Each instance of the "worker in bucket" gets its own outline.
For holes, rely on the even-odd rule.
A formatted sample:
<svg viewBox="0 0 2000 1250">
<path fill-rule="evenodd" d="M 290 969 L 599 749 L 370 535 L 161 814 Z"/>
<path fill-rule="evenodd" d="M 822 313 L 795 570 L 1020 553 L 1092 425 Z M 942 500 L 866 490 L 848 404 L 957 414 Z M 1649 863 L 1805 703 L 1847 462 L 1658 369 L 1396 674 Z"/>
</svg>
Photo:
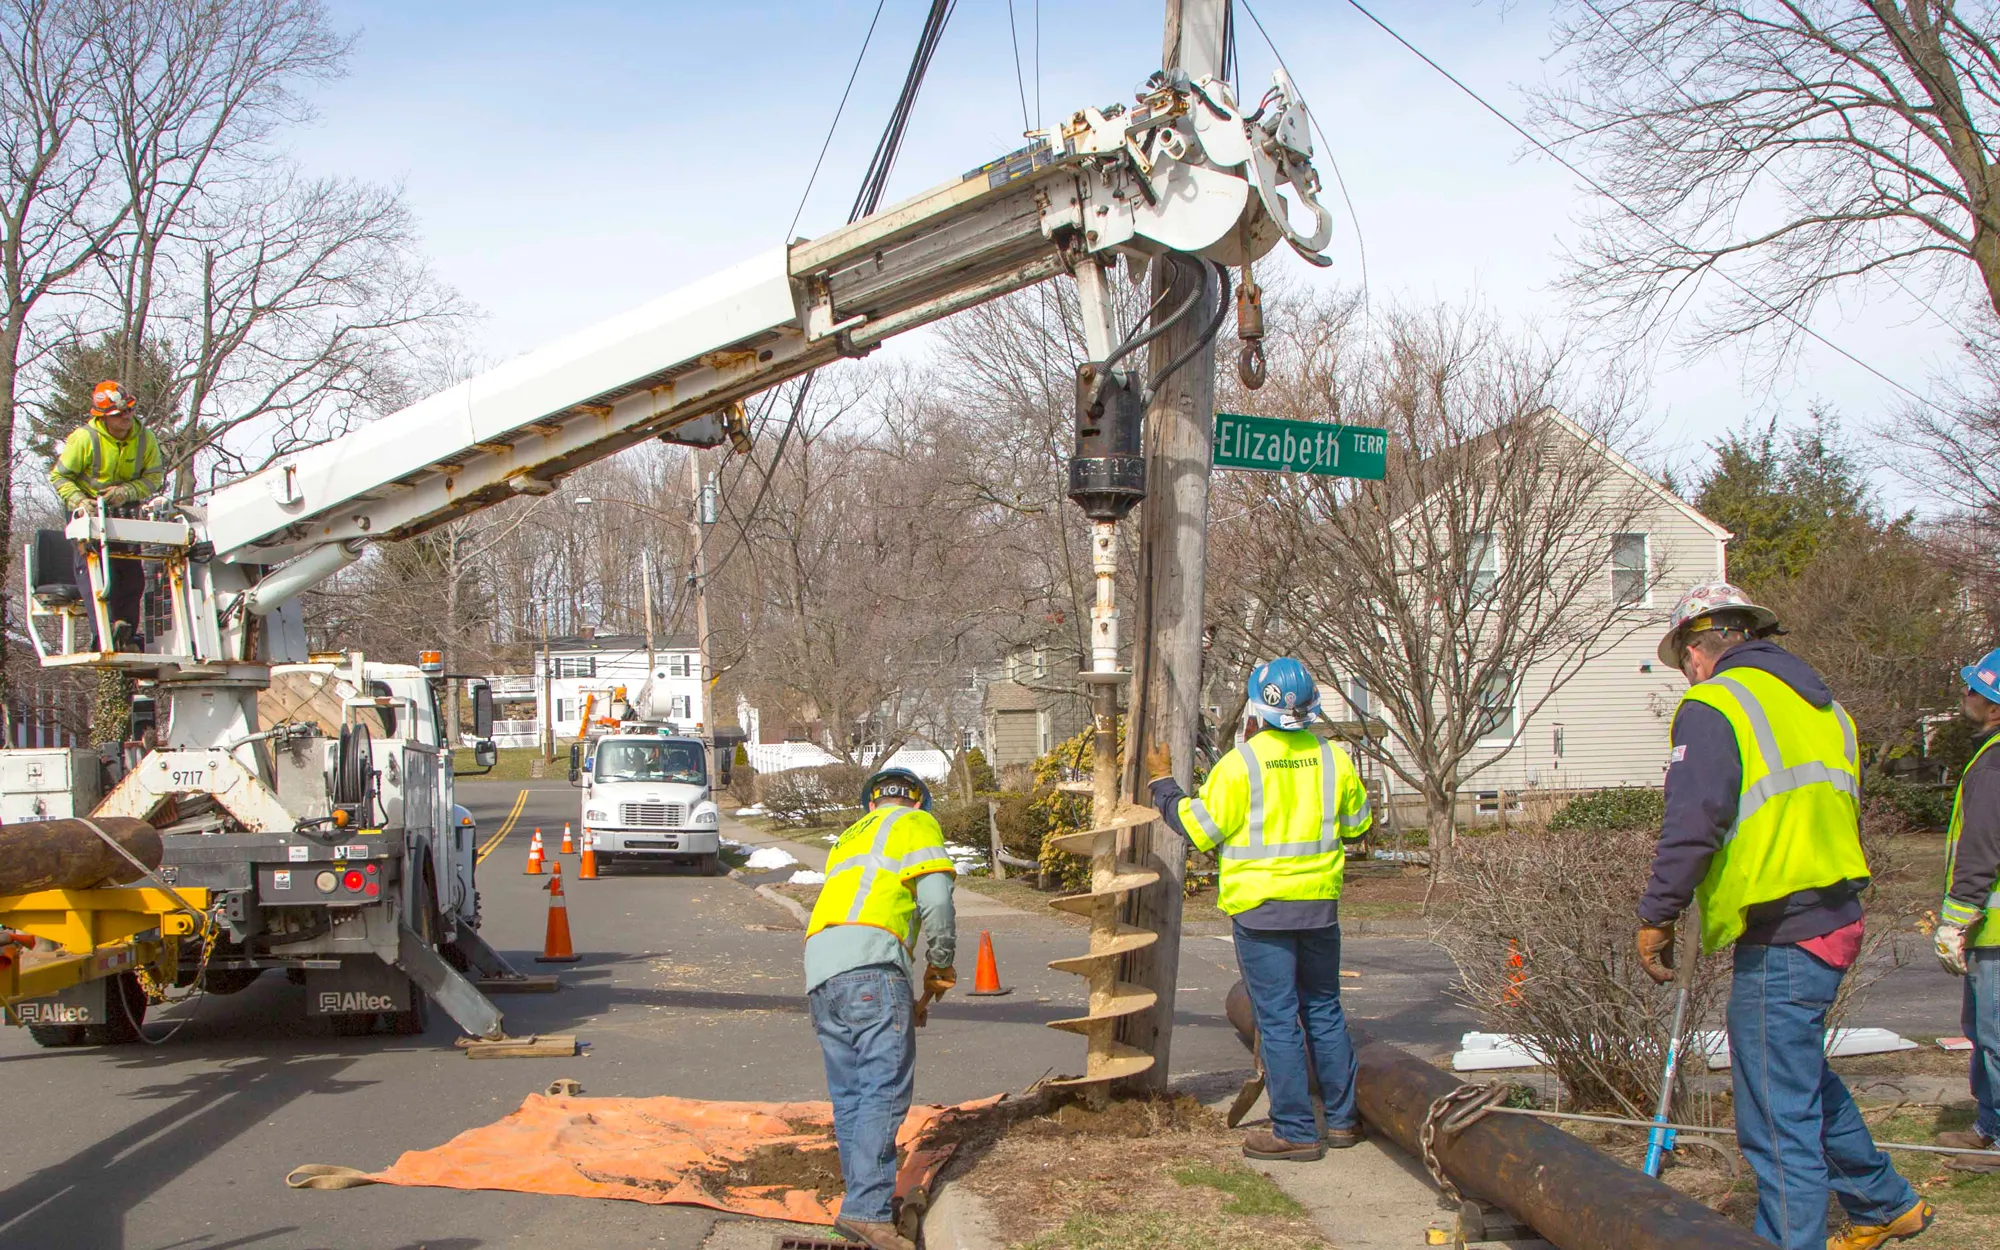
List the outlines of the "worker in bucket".
<svg viewBox="0 0 2000 1250">
<path fill-rule="evenodd" d="M 136 506 L 159 492 L 164 477 L 164 460 L 157 440 L 135 416 L 136 399 L 116 380 L 105 380 L 93 389 L 91 413 L 84 423 L 69 434 L 50 469 L 49 478 L 61 500 L 73 514 L 99 503 L 117 515 L 136 515 Z M 143 564 L 137 559 L 111 557 L 106 561 L 107 605 L 113 636 L 111 649 L 125 649 L 137 643 L 144 581 Z M 90 584 L 83 550 L 79 547 L 77 559 L 77 583 L 86 588 Z"/>
<path fill-rule="evenodd" d="M 2000 649 L 1960 671 L 1964 686 L 1960 710 L 1981 740 L 1960 779 L 1949 826 L 1946 854 L 1946 890 L 1933 936 L 1938 957 L 1949 972 L 1965 977 L 1961 1027 L 1973 1043 L 1969 1076 L 1977 1113 L 1972 1130 L 1938 1133 L 1936 1145 L 1984 1152 L 2000 1146 L 2000 912 L 2000 804 L 2000 752 L 1988 751 L 2000 738 Z M 2000 1171 L 2000 1159 L 1985 1154 L 1951 1158 L 1945 1166 L 1956 1170 L 1982 1173 Z"/>
<path fill-rule="evenodd" d="M 1733 983 L 1726 1014 L 1738 1144 L 1757 1178 L 1756 1233 L 1786 1250 L 1866 1250 L 1920 1234 L 1936 1216 L 1876 1146 L 1849 1092 L 1824 1059 L 1826 1019 L 1844 975 L 1859 953 L 1863 931 L 1861 892 L 1870 878 L 1859 837 L 1860 753 L 1854 723 L 1813 668 L 1768 639 L 1780 630 L 1777 615 L 1729 583 L 1695 585 L 1676 603 L 1657 655 L 1691 683 L 1673 718 L 1663 826 L 1639 914 L 1638 959 L 1658 984 L 1674 978 L 1676 923 L 1691 901 L 1698 901 L 1701 949 L 1709 954 L 1733 946 Z M 1852 1223 L 1842 1236 L 1827 1238 L 1827 1191 L 1831 1190 Z"/>
<path fill-rule="evenodd" d="M 822 1050 L 845 1189 L 835 1229 L 877 1250 L 913 1250 L 913 1243 L 895 1231 L 891 1204 L 898 1167 L 897 1135 L 912 1102 L 915 1060 L 914 1028 L 924 1024 L 927 1006 L 955 985 L 954 865 L 947 852 L 928 788 L 914 773 L 893 767 L 873 774 L 860 791 L 866 814 L 842 833 L 826 861 L 824 886 L 809 920 L 804 954 L 810 1015 Z M 923 995 L 912 994 L 913 956 L 920 929 L 925 940 Z"/>
<path fill-rule="evenodd" d="M 1247 1133 L 1242 1153 L 1256 1160 L 1312 1161 L 1322 1158 L 1327 1147 L 1351 1147 L 1362 1138 L 1355 1091 L 1356 1063 L 1341 1004 L 1338 908 L 1348 847 L 1359 847 L 1372 822 L 1367 793 L 1353 762 L 1341 747 L 1321 740 L 1308 728 L 1321 709 L 1315 682 L 1300 660 L 1284 657 L 1257 665 L 1250 676 L 1244 741 L 1215 764 L 1196 797 L 1186 796 L 1172 776 L 1167 748 L 1157 744 L 1146 758 L 1152 803 L 1165 822 L 1201 850 L 1218 854 L 1219 907 L 1231 917 L 1238 965 L 1258 1023 L 1270 1108 L 1270 1127 Z M 1308 1053 L 1321 1085 L 1326 1127 L 1322 1137 L 1310 1095 Z"/>
</svg>

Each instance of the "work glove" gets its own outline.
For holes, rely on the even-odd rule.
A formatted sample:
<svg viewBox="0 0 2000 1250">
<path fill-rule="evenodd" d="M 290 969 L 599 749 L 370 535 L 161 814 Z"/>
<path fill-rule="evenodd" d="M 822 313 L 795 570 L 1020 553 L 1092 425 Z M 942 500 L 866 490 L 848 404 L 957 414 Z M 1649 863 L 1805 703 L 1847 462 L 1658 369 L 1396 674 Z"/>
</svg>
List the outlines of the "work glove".
<svg viewBox="0 0 2000 1250">
<path fill-rule="evenodd" d="M 118 506 L 132 502 L 137 496 L 137 489 L 130 484 L 120 483 L 108 487 L 101 493 L 100 498 L 106 506 Z"/>
<path fill-rule="evenodd" d="M 1933 934 L 1935 952 L 1942 967 L 1952 975 L 1963 976 L 1967 974 L 1967 967 L 1965 950 L 1966 926 L 1949 923 L 1939 923 Z"/>
<path fill-rule="evenodd" d="M 928 1005 L 934 1001 L 941 1000 L 947 991 L 956 985 L 955 967 L 927 966 L 923 981 L 924 988 L 923 993 L 913 1006 L 913 1020 L 917 1028 L 926 1027 L 928 1015 Z"/>
<path fill-rule="evenodd" d="M 1676 932 L 1674 921 L 1659 925 L 1642 924 L 1637 933 L 1636 943 L 1639 962 L 1642 968 L 1656 984 L 1665 984 L 1674 979 Z"/>
<path fill-rule="evenodd" d="M 1172 767 L 1170 750 L 1166 743 L 1155 743 L 1147 752 L 1144 760 L 1148 781 L 1155 780 L 1172 776 Z"/>
</svg>

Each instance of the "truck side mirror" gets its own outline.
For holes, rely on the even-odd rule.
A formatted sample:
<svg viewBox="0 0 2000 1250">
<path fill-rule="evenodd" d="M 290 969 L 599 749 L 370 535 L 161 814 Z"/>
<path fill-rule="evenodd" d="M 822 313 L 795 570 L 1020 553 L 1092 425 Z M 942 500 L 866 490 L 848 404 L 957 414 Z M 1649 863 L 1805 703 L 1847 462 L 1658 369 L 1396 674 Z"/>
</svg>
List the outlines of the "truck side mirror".
<svg viewBox="0 0 2000 1250">
<path fill-rule="evenodd" d="M 474 734 L 475 739 L 484 742 L 492 737 L 494 719 L 494 702 L 491 686 L 483 682 L 473 686 L 472 691 Z"/>
<path fill-rule="evenodd" d="M 731 782 L 733 759 L 733 751 L 726 749 L 717 751 L 717 763 L 719 782 L 720 786 L 725 787 L 729 786 Z"/>
<path fill-rule="evenodd" d="M 497 765 L 497 746 L 490 740 L 481 740 L 475 745 L 474 752 L 475 763 L 482 768 L 489 769 Z"/>
<path fill-rule="evenodd" d="M 569 751 L 569 757 L 568 780 L 573 785 L 578 785 L 582 769 L 581 744 L 571 744 Z"/>
</svg>

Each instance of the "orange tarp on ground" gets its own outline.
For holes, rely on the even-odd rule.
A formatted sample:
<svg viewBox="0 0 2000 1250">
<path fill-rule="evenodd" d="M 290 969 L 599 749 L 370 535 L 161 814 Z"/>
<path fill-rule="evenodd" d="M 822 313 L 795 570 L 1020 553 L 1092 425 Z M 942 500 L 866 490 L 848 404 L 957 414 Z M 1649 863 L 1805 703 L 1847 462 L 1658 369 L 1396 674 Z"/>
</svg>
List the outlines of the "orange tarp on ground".
<svg viewBox="0 0 2000 1250">
<path fill-rule="evenodd" d="M 534 1094 L 501 1122 L 465 1131 L 438 1148 L 406 1152 L 389 1168 L 376 1174 L 326 1165 L 304 1165 L 286 1178 L 292 1187 L 334 1189 L 370 1184 L 497 1190 L 704 1206 L 756 1217 L 829 1225 L 838 1211 L 838 1196 L 823 1201 L 813 1189 L 743 1183 L 729 1172 L 765 1147 L 788 1146 L 803 1151 L 824 1150 L 837 1176 L 828 1102 L 771 1103 L 707 1101 L 672 1097 L 628 1098 L 569 1097 Z M 913 1106 L 897 1137 L 904 1154 L 930 1145 L 946 1115 L 993 1105 L 998 1097 L 952 1107 Z"/>
</svg>

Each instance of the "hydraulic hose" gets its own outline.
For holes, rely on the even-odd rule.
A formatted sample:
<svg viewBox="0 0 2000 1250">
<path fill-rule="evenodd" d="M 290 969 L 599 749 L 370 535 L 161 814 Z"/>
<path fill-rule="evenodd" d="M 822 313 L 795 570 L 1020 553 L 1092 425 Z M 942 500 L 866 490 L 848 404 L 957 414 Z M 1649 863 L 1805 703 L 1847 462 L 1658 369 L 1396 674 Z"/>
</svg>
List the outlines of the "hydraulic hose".
<svg viewBox="0 0 2000 1250">
<path fill-rule="evenodd" d="M 1202 350 L 1214 341 L 1226 315 L 1231 289 L 1227 268 L 1219 263 L 1211 262 L 1203 266 L 1203 282 L 1200 296 L 1207 297 L 1211 291 L 1209 277 L 1211 266 L 1219 288 L 1215 314 L 1200 336 L 1180 355 L 1169 361 L 1159 372 L 1149 379 L 1145 389 L 1145 397 L 1148 404 L 1161 383 L 1188 363 Z"/>
<path fill-rule="evenodd" d="M 1175 311 L 1150 328 L 1135 334 L 1111 352 L 1101 364 L 1100 372 L 1105 373 L 1120 359 L 1165 333 L 1186 316 L 1196 307 L 1206 290 L 1205 280 L 1203 289 L 1190 296 Z M 1162 259 L 1172 263 L 1178 269 L 1185 259 L 1177 253 L 1166 253 Z M 1149 317 L 1167 297 L 1164 290 L 1161 297 L 1148 311 Z"/>
</svg>

